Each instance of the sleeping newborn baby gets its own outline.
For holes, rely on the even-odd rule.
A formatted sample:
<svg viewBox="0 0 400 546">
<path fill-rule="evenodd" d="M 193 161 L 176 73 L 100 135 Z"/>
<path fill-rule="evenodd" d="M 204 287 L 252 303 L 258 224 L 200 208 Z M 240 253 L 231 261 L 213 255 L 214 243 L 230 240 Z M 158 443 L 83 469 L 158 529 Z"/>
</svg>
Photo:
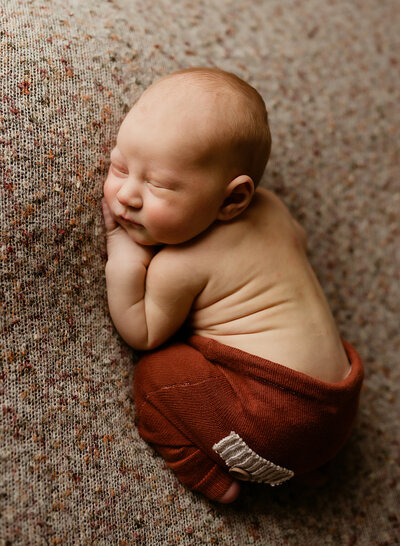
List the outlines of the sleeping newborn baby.
<svg viewBox="0 0 400 546">
<path fill-rule="evenodd" d="M 306 482 L 329 464 L 347 440 L 356 415 L 363 374 L 362 362 L 356 350 L 340 337 L 326 299 L 306 256 L 306 234 L 274 192 L 257 187 L 269 158 L 271 141 L 266 108 L 260 93 L 235 75 L 221 70 L 198 67 L 177 71 L 156 81 L 140 97 L 122 122 L 111 158 L 111 164 L 104 187 L 103 212 L 107 235 L 106 279 L 110 314 L 118 332 L 133 349 L 144 351 L 135 371 L 134 390 L 138 429 L 142 437 L 158 451 L 185 486 L 223 504 L 234 501 L 240 492 L 239 480 L 277 485 L 294 477 Z"/>
</svg>

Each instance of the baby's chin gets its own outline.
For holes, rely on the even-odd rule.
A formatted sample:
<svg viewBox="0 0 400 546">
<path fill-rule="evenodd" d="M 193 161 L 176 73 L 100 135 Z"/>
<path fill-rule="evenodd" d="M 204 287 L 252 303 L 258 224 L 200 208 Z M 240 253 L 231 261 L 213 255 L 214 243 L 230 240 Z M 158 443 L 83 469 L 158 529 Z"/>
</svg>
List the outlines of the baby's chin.
<svg viewBox="0 0 400 546">
<path fill-rule="evenodd" d="M 154 246 L 177 245 L 182 244 L 188 241 L 194 237 L 171 238 L 170 241 L 168 237 L 163 240 L 156 239 L 147 231 L 145 227 L 141 225 L 135 226 L 131 226 L 121 225 L 127 232 L 131 239 L 138 244 L 145 246 Z"/>
<path fill-rule="evenodd" d="M 139 230 L 141 231 L 135 230 L 136 231 L 127 230 L 130 237 L 134 242 L 143 246 L 159 246 L 164 245 L 164 243 L 157 241 L 150 236 L 145 230 Z"/>
</svg>

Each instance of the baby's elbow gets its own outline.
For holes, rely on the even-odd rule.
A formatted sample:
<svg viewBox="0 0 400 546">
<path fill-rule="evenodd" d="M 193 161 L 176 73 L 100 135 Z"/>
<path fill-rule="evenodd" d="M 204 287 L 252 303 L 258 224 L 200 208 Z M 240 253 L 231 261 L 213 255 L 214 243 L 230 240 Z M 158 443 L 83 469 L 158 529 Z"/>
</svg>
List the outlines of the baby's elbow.
<svg viewBox="0 0 400 546">
<path fill-rule="evenodd" d="M 134 331 L 128 328 L 121 328 L 121 327 L 117 329 L 120 336 L 124 341 L 128 345 L 133 349 L 139 351 L 144 351 L 148 350 L 148 338 L 145 332 Z"/>
<path fill-rule="evenodd" d="M 145 352 L 149 352 L 154 350 L 158 348 L 161 344 L 160 342 L 159 344 L 153 343 L 146 343 L 141 346 L 136 348 L 137 350 Z"/>
<path fill-rule="evenodd" d="M 138 351 L 150 351 L 155 349 L 161 345 L 165 340 L 149 336 L 139 337 L 131 334 L 130 336 L 129 334 L 125 336 L 122 336 L 125 342 L 134 349 Z"/>
<path fill-rule="evenodd" d="M 149 351 L 153 350 L 157 348 L 163 344 L 168 338 L 164 336 L 165 337 L 159 336 L 154 336 L 148 335 L 147 339 L 142 350 Z"/>
</svg>

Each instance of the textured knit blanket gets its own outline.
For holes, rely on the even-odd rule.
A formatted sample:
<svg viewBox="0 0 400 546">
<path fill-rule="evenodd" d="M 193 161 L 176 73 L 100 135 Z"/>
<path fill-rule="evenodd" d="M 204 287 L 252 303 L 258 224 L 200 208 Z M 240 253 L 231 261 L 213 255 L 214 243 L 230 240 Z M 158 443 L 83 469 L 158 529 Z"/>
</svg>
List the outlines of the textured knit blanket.
<svg viewBox="0 0 400 546">
<path fill-rule="evenodd" d="M 399 379 L 399 222 L 400 196 L 397 159 L 399 86 L 398 74 L 399 4 L 394 0 L 321 1 L 317 0 L 200 0 L 113 0 L 0 0 L 0 321 L 0 545 L 157 545 L 172 544 L 267 545 L 394 544 L 398 536 L 399 476 L 398 461 Z M 244 485 L 241 498 L 231 506 L 220 506 L 184 489 L 155 452 L 138 437 L 131 389 L 136 357 L 117 335 L 107 309 L 104 269 L 106 257 L 101 207 L 102 187 L 119 124 L 137 96 L 158 76 L 181 68 L 202 65 L 233 71 L 260 90 L 269 109 L 273 143 L 272 156 L 261 184 L 277 192 L 308 232 L 310 259 L 329 300 L 342 335 L 356 347 L 365 362 L 366 378 L 357 424 L 348 445 L 336 461 L 333 479 L 319 490 L 289 483 L 274 488 L 256 484 Z"/>
</svg>

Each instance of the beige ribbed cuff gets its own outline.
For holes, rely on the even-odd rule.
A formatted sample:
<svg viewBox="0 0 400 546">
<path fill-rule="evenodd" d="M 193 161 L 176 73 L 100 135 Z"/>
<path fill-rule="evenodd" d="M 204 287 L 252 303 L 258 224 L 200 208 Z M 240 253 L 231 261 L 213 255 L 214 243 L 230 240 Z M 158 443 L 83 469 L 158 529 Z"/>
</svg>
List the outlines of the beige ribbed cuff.
<svg viewBox="0 0 400 546">
<path fill-rule="evenodd" d="M 261 457 L 250 448 L 239 435 L 232 431 L 229 436 L 225 437 L 213 446 L 213 450 L 217 452 L 224 461 L 230 467 L 230 471 L 239 479 L 261 483 L 267 483 L 273 486 L 278 485 L 288 480 L 294 476 L 294 472 L 290 470 L 277 465 Z"/>
</svg>

